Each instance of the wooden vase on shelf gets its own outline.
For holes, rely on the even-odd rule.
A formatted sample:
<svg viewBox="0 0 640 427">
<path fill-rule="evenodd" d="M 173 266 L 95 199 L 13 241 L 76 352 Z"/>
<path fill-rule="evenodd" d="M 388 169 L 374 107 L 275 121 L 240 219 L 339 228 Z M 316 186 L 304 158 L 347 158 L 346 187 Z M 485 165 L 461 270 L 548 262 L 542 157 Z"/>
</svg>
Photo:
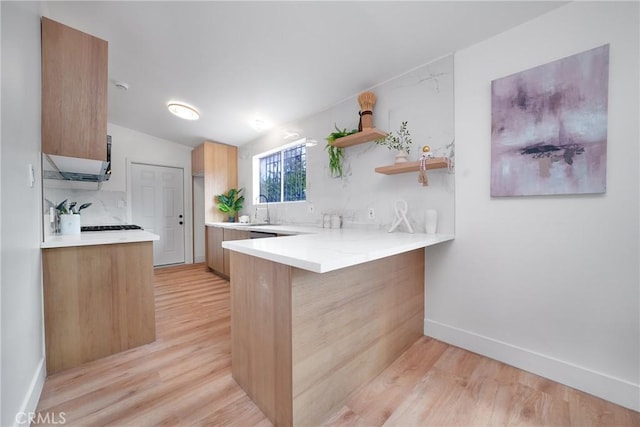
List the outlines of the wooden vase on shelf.
<svg viewBox="0 0 640 427">
<path fill-rule="evenodd" d="M 358 100 L 360 107 L 360 118 L 358 130 L 361 131 L 365 129 L 373 128 L 373 106 L 375 105 L 376 99 L 374 92 L 363 92 L 358 96 Z"/>
</svg>

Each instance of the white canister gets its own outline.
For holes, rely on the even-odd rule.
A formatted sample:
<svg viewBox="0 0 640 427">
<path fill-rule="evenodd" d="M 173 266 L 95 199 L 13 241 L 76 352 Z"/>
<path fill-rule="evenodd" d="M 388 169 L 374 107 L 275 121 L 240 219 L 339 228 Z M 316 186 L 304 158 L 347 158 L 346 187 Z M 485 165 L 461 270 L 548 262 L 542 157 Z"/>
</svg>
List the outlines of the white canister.
<svg viewBox="0 0 640 427">
<path fill-rule="evenodd" d="M 437 229 L 437 222 L 438 218 L 437 211 L 433 209 L 430 209 L 426 211 L 425 216 L 425 225 L 426 233 L 429 234 L 435 234 Z"/>
<path fill-rule="evenodd" d="M 342 224 L 342 220 L 341 216 L 335 214 L 331 216 L 331 228 L 333 229 L 337 229 L 341 228 Z"/>
<path fill-rule="evenodd" d="M 60 214 L 60 233 L 63 235 L 79 235 L 81 231 L 81 216 L 78 214 Z"/>
</svg>

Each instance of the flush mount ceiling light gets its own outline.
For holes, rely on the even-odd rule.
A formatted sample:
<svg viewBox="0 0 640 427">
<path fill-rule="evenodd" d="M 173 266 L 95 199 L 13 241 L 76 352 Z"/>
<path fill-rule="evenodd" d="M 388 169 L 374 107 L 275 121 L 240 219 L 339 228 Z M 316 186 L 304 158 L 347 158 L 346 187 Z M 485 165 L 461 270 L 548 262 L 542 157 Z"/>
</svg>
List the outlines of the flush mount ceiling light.
<svg viewBox="0 0 640 427">
<path fill-rule="evenodd" d="M 171 113 L 183 119 L 190 120 L 195 120 L 199 119 L 200 115 L 198 111 L 195 108 L 183 103 L 179 102 L 171 102 L 166 105 Z"/>
</svg>

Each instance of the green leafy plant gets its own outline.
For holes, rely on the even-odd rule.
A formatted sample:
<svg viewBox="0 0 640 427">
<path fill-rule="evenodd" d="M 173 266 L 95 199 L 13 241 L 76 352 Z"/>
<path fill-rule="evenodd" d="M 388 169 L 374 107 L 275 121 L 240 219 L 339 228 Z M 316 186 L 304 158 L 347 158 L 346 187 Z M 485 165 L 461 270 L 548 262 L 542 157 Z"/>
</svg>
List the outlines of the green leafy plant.
<svg viewBox="0 0 640 427">
<path fill-rule="evenodd" d="M 397 137 L 390 132 L 384 137 L 380 138 L 376 140 L 376 144 L 386 146 L 389 150 L 393 150 L 404 151 L 409 155 L 412 141 L 409 131 L 407 129 L 407 121 L 403 121 L 398 131 L 396 131 Z"/>
<path fill-rule="evenodd" d="M 85 203 L 81 205 L 76 209 L 77 203 L 76 201 L 68 203 L 68 199 L 66 199 L 55 207 L 59 215 L 64 214 L 80 214 L 81 211 L 91 206 L 93 203 Z"/>
<path fill-rule="evenodd" d="M 234 217 L 236 213 L 242 209 L 245 199 L 243 193 L 245 188 L 242 188 L 239 190 L 232 188 L 225 194 L 221 194 L 216 196 L 218 203 L 217 207 L 221 212 L 226 213 L 231 217 Z"/>
<path fill-rule="evenodd" d="M 345 149 L 333 146 L 334 141 L 338 139 L 358 132 L 357 128 L 347 132 L 346 128 L 342 130 L 337 127 L 337 125 L 334 125 L 336 131 L 331 133 L 324 139 L 328 141 L 325 147 L 329 156 L 329 170 L 332 177 L 342 177 L 343 173 L 343 166 L 342 162 L 344 158 L 344 150 Z"/>
</svg>

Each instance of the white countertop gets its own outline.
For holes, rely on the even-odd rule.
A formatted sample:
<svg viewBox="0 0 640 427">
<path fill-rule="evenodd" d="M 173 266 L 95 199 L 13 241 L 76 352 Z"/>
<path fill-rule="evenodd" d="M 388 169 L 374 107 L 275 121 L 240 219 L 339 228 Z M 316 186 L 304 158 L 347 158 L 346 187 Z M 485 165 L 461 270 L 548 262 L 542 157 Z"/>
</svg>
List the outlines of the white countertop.
<svg viewBox="0 0 640 427">
<path fill-rule="evenodd" d="M 204 225 L 225 228 L 229 228 L 239 230 L 275 233 L 283 235 L 316 234 L 323 231 L 323 229 L 311 226 L 289 225 L 270 224 L 258 225 L 249 225 L 236 222 L 232 223 L 228 222 L 206 222 Z"/>
<path fill-rule="evenodd" d="M 100 245 L 111 244 L 128 243 L 159 240 L 159 236 L 155 234 L 142 230 L 123 230 L 119 231 L 82 232 L 80 235 L 50 235 L 45 237 L 45 241 L 41 244 L 41 248 L 54 248 L 79 246 Z"/>
<path fill-rule="evenodd" d="M 225 241 L 221 245 L 227 249 L 318 273 L 323 273 L 375 260 L 448 241 L 454 239 L 454 235 L 394 232 L 347 229 L 326 229 L 285 225 L 263 226 L 245 226 L 235 223 L 208 223 L 209 226 L 218 226 L 238 229 L 275 232 L 279 234 L 298 234 L 290 236 L 247 240 Z"/>
</svg>

